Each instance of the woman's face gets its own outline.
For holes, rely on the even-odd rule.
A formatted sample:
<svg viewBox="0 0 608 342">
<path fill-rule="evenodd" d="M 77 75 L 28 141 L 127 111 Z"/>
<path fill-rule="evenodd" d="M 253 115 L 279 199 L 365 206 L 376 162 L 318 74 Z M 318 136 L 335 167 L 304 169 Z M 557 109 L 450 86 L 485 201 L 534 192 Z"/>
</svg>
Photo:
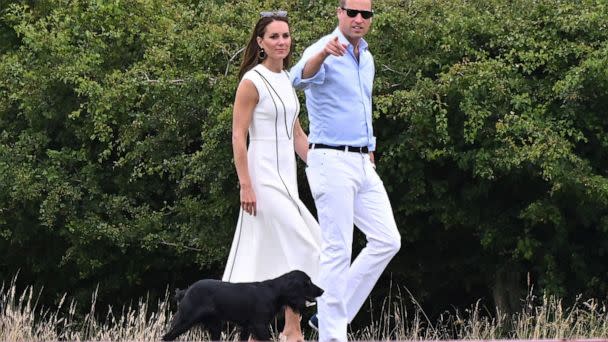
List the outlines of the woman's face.
<svg viewBox="0 0 608 342">
<path fill-rule="evenodd" d="M 268 59 L 280 60 L 284 59 L 289 55 L 291 44 L 291 37 L 288 24 L 283 21 L 275 20 L 268 24 L 263 37 L 258 37 L 257 40 L 260 47 L 263 48 L 266 54 Z"/>
</svg>

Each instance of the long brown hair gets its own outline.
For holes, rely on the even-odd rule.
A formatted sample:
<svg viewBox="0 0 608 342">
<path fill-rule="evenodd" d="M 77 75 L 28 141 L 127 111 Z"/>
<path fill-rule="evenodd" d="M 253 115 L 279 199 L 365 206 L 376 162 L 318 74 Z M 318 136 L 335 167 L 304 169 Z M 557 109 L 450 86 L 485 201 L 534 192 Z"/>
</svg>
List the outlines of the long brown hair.
<svg viewBox="0 0 608 342">
<path fill-rule="evenodd" d="M 245 50 L 243 60 L 240 66 L 238 77 L 240 80 L 246 72 L 250 70 L 262 61 L 259 57 L 260 48 L 257 42 L 257 37 L 263 37 L 267 26 L 274 21 L 282 21 L 290 25 L 286 16 L 269 16 L 267 17 L 263 17 L 259 19 L 255 26 L 248 44 Z M 283 61 L 283 68 L 287 69 L 290 65 L 291 58 L 294 45 L 293 39 L 292 39 L 289 53 Z"/>
</svg>

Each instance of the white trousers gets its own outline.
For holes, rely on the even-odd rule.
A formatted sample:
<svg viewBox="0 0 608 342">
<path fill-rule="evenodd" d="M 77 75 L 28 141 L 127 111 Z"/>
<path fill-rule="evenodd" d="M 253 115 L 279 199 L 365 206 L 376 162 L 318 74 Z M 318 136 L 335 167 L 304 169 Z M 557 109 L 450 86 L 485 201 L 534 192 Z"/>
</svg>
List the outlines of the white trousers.
<svg viewBox="0 0 608 342">
<path fill-rule="evenodd" d="M 318 148 L 309 150 L 307 158 L 308 166 L 306 170 L 308 180 L 317 209 L 322 238 L 319 277 L 318 285 L 326 291 L 318 300 L 319 342 L 337 341 L 342 342 L 347 341 L 347 327 L 363 304 L 383 271 L 391 259 L 400 250 L 400 238 L 386 191 L 367 154 Z M 353 236 L 353 224 L 365 234 L 367 242 L 365 247 L 351 264 Z"/>
</svg>

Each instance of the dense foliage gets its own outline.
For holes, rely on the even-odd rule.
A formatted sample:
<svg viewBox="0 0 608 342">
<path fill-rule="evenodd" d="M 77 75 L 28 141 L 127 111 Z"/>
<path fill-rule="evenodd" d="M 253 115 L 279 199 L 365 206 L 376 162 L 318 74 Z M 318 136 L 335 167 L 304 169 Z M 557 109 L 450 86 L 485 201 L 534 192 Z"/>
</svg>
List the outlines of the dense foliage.
<svg viewBox="0 0 608 342">
<path fill-rule="evenodd" d="M 288 9 L 298 57 L 306 46 L 335 27 L 335 1 L 197 1 L 175 0 L 99 1 L 0 1 L 0 251 L 0 278 L 5 281 L 18 272 L 21 283 L 45 286 L 46 302 L 64 293 L 88 297 L 99 283 L 103 303 L 119 303 L 139 295 L 162 293 L 166 286 L 182 286 L 201 277 L 220 277 L 232 236 L 238 208 L 238 192 L 230 145 L 231 108 L 241 54 L 260 9 Z M 604 298 L 608 290 L 608 116 L 608 5 L 599 0 L 520 0 L 510 1 L 387 0 L 375 2 L 376 16 L 368 40 L 376 61 L 375 130 L 378 137 L 378 169 L 389 192 L 403 240 L 402 248 L 374 294 L 383 297 L 388 278 L 409 288 L 423 305 L 433 310 L 470 303 L 482 297 L 506 310 L 514 309 L 529 286 L 567 297 L 579 294 Z M 312 209 L 305 178 L 301 177 L 301 194 Z"/>
</svg>

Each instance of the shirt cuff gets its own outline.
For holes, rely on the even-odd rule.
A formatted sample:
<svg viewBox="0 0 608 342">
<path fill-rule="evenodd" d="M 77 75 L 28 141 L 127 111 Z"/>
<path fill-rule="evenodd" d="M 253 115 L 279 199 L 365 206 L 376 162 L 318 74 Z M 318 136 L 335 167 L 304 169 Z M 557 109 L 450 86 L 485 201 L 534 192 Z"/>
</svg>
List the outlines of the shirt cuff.
<svg viewBox="0 0 608 342">
<path fill-rule="evenodd" d="M 319 85 L 324 83 L 325 77 L 325 66 L 323 63 L 317 73 L 311 77 L 305 79 L 301 77 L 301 72 L 302 74 L 303 69 L 299 70 L 298 74 L 294 76 L 293 86 L 298 89 L 303 89 L 307 88 L 311 85 Z"/>
<path fill-rule="evenodd" d="M 374 152 L 376 148 L 376 138 L 374 135 L 370 140 L 368 147 L 368 149 L 370 152 Z"/>
</svg>

